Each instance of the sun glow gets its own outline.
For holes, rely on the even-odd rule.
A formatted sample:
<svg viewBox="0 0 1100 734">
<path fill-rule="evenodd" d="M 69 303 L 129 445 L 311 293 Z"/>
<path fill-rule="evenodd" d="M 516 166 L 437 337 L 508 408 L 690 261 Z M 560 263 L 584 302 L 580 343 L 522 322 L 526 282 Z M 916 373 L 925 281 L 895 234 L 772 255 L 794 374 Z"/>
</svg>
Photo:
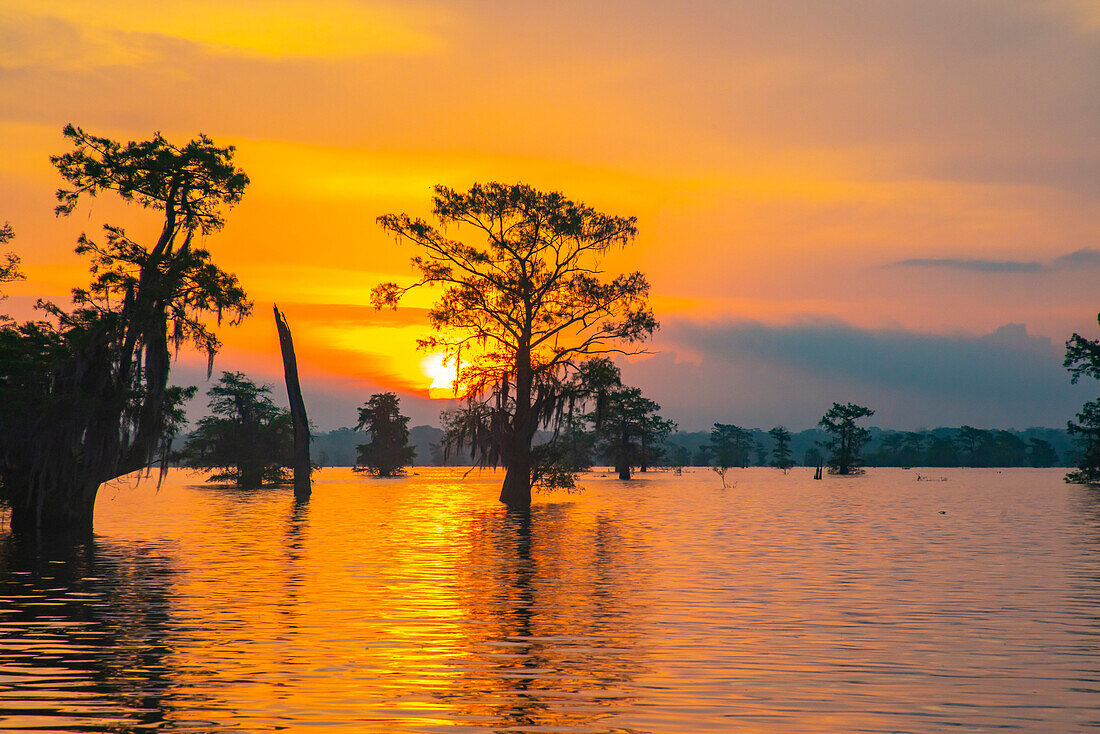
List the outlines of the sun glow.
<svg viewBox="0 0 1100 734">
<path fill-rule="evenodd" d="M 457 367 L 453 360 L 446 362 L 444 354 L 436 353 L 422 359 L 420 365 L 425 375 L 431 379 L 429 387 L 429 397 L 435 399 L 453 399 L 461 395 L 461 388 L 456 392 L 455 386 Z"/>
</svg>

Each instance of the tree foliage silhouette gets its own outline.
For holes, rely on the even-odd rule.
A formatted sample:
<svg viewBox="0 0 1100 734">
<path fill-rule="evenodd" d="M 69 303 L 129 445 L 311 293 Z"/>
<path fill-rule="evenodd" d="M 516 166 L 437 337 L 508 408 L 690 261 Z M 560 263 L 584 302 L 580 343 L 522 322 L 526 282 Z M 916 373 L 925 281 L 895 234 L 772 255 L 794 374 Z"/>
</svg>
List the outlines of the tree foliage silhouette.
<svg viewBox="0 0 1100 734">
<path fill-rule="evenodd" d="M 195 431 L 189 435 L 180 454 L 181 465 L 195 469 L 214 469 L 207 481 L 232 483 L 243 488 L 256 488 L 263 485 L 286 483 L 291 478 L 287 468 L 292 465 L 294 445 L 293 426 L 290 412 L 276 406 L 270 397 L 271 386 L 258 385 L 240 372 L 223 372 L 218 382 L 207 391 L 210 414 L 201 419 Z"/>
<path fill-rule="evenodd" d="M 862 463 L 860 452 L 869 437 L 869 432 L 855 423 L 858 419 L 874 415 L 874 411 L 866 407 L 851 403 L 843 405 L 834 402 L 832 407 L 825 413 L 818 425 L 830 435 L 826 447 L 830 452 L 827 462 L 831 474 L 846 475 L 858 472 Z"/>
<path fill-rule="evenodd" d="M 750 453 L 754 445 L 751 431 L 732 424 L 715 423 L 710 435 L 710 446 L 713 456 L 713 469 L 720 477 L 724 488 L 726 484 L 726 474 L 731 467 L 746 467 L 749 461 Z"/>
<path fill-rule="evenodd" d="M 440 286 L 443 291 L 428 315 L 434 334 L 419 341 L 422 348 L 445 353 L 458 367 L 458 381 L 467 387 L 467 405 L 450 418 L 451 435 L 464 436 L 483 465 L 503 464 L 507 470 L 499 500 L 511 507 L 529 507 L 533 482 L 553 485 L 562 476 L 543 461 L 554 455 L 553 450 L 532 451 L 535 431 L 557 424 L 576 392 L 574 380 L 579 364 L 595 356 L 641 351 L 633 346 L 651 335 L 658 325 L 648 305 L 648 282 L 639 271 L 605 279 L 600 260 L 611 248 L 628 244 L 636 234 L 636 219 L 606 215 L 557 193 L 540 192 L 528 185 L 478 184 L 465 193 L 437 185 L 432 207 L 438 226 L 402 214 L 379 217 L 381 227 L 420 249 L 411 262 L 420 275 L 413 285 L 403 288 L 392 282 L 376 286 L 372 297 L 376 306 L 395 306 L 404 292 L 419 286 Z M 472 242 L 451 239 L 445 232 L 451 228 L 473 232 Z"/>
<path fill-rule="evenodd" d="M 790 446 L 791 438 L 791 432 L 782 426 L 777 426 L 768 431 L 768 433 L 774 441 L 774 446 L 772 450 L 772 459 L 771 466 L 781 469 L 785 473 L 789 471 L 795 464 Z"/>
<path fill-rule="evenodd" d="M 364 471 L 380 477 L 393 477 L 402 474 L 404 467 L 411 464 L 416 454 L 415 449 L 409 445 L 408 417 L 400 414 L 398 396 L 392 392 L 374 394 L 358 409 L 359 417 L 356 429 L 370 433 L 370 441 L 357 446 L 357 460 L 356 471 Z"/>
<path fill-rule="evenodd" d="M 1035 438 L 1031 438 L 1028 442 L 1027 456 L 1030 465 L 1039 468 L 1046 468 L 1051 467 L 1058 463 L 1059 457 L 1053 446 L 1046 440 Z"/>
<path fill-rule="evenodd" d="M 638 466 L 641 472 L 647 471 L 648 467 L 659 462 L 663 456 L 664 441 L 675 428 L 675 423 L 659 415 L 660 406 L 654 401 L 643 396 L 640 389 L 624 386 L 614 390 L 608 395 L 601 415 L 591 414 L 589 418 L 592 422 L 598 451 L 610 460 L 615 467 L 620 479 L 630 480 L 632 467 Z"/>
<path fill-rule="evenodd" d="M 1076 416 L 1077 422 L 1068 421 L 1067 430 L 1077 443 L 1078 453 L 1077 469 L 1065 475 L 1065 481 L 1073 483 L 1100 484 L 1100 399 L 1085 403 L 1080 412 Z M 1066 343 L 1066 352 L 1064 364 L 1071 374 L 1071 383 L 1077 383 L 1082 376 L 1100 379 L 1100 339 L 1088 340 L 1075 332 Z M 1096 318 L 1100 324 L 1100 313 Z"/>
<path fill-rule="evenodd" d="M 57 190 L 57 215 L 70 215 L 81 200 L 109 191 L 164 216 L 159 236 L 150 247 L 132 240 L 121 226 L 105 225 L 102 243 L 81 234 L 76 251 L 90 258 L 92 278 L 89 287 L 74 289 L 72 309 L 39 302 L 48 319 L 6 328 L 2 344 L 5 373 L 0 404 L 0 479 L 12 507 L 12 527 L 90 530 L 97 488 L 105 481 L 158 463 L 165 468 L 170 440 L 182 423 L 181 404 L 194 391 L 168 385 L 172 351 L 190 343 L 207 354 L 209 368 L 221 344 L 204 319 L 211 315 L 239 322 L 252 308 L 235 277 L 214 265 L 195 237 L 216 232 L 224 225 L 224 213 L 239 201 L 249 178 L 233 165 L 233 147 L 220 148 L 204 135 L 178 148 L 157 133 L 151 140 L 122 144 L 69 125 L 63 130 L 74 150 L 51 159 L 68 186 Z"/>
<path fill-rule="evenodd" d="M 25 277 L 19 269 L 21 260 L 15 253 L 7 252 L 0 255 L 3 260 L 0 264 L 0 283 L 11 282 L 17 280 L 21 280 Z M 9 244 L 15 235 L 14 230 L 9 222 L 5 222 L 3 226 L 0 226 L 0 247 Z M 0 300 L 4 300 L 6 296 L 0 292 Z"/>
</svg>

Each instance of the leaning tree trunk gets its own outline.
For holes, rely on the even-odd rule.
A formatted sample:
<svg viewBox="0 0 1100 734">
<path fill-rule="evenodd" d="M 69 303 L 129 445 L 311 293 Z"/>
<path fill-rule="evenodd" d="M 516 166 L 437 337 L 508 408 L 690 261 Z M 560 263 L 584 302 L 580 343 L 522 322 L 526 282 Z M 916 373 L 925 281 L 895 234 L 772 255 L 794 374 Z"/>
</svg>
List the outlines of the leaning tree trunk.
<svg viewBox="0 0 1100 734">
<path fill-rule="evenodd" d="M 284 315 L 275 304 L 273 309 L 280 339 L 285 379 L 291 411 L 294 434 L 294 454 L 293 465 L 295 498 L 306 499 L 311 496 L 311 464 L 309 450 L 310 439 L 308 421 L 300 386 L 292 336 Z"/>
</svg>

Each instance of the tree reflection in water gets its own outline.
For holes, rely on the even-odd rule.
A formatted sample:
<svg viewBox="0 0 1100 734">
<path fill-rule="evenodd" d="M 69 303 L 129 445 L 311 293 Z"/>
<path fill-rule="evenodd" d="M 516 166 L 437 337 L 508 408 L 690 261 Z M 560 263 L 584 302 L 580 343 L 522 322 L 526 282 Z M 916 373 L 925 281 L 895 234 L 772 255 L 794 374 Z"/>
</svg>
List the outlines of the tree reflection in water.
<svg viewBox="0 0 1100 734">
<path fill-rule="evenodd" d="M 454 661 L 458 668 L 453 687 L 438 695 L 448 698 L 467 724 L 519 731 L 585 729 L 608 717 L 622 713 L 632 705 L 631 682 L 644 668 L 644 654 L 636 616 L 643 611 L 629 590 L 636 587 L 637 560 L 617 535 L 614 522 L 604 517 L 597 518 L 589 533 L 579 534 L 567 505 L 536 505 L 530 512 L 484 513 L 471 517 L 461 542 L 471 553 L 460 585 L 466 607 L 467 659 Z"/>
<path fill-rule="evenodd" d="M 150 545 L 59 540 L 36 542 L 0 534 L 0 658 L 3 662 L 0 684 L 0 718 L 4 730 L 126 731 L 157 727 L 166 721 L 173 686 L 167 659 L 171 653 L 169 621 L 174 572 L 172 560 Z"/>
</svg>

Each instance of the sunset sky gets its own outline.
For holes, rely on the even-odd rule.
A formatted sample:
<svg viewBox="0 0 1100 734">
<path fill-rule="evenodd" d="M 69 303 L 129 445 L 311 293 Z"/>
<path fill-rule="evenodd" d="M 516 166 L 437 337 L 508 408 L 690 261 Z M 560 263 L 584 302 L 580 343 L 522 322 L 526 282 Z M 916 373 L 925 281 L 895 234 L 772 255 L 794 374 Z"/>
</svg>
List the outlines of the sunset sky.
<svg viewBox="0 0 1100 734">
<path fill-rule="evenodd" d="M 1074 331 L 1096 338 L 1100 295 L 1100 5 L 1091 0 L 748 2 L 370 2 L 366 0 L 116 0 L 0 1 L 0 223 L 11 221 L 28 280 L 8 287 L 7 309 L 25 318 L 38 295 L 65 302 L 70 287 L 87 283 L 86 264 L 71 251 L 81 230 L 94 236 L 105 221 L 126 226 L 132 235 L 154 233 L 156 220 L 105 195 L 59 221 L 52 212 L 59 179 L 47 156 L 68 150 L 60 131 L 69 122 L 118 140 L 147 139 L 155 130 L 180 143 L 203 131 L 221 145 L 232 144 L 251 184 L 223 230 L 206 241 L 216 263 L 237 274 L 257 308 L 251 321 L 219 332 L 226 346 L 215 368 L 242 371 L 283 391 L 271 302 L 278 301 L 293 328 L 310 416 L 320 430 L 354 424 L 357 407 L 375 391 L 398 390 L 414 423 L 435 423 L 445 401 L 427 399 L 431 357 L 415 350 L 433 294 L 420 292 L 398 311 L 375 312 L 368 304 L 369 289 L 383 280 L 409 281 L 412 250 L 382 232 L 374 218 L 389 211 L 427 216 L 433 184 L 459 188 L 494 179 L 556 190 L 608 213 L 638 216 L 638 241 L 606 262 L 611 272 L 639 269 L 648 275 L 661 328 L 648 356 L 623 364 L 624 380 L 644 388 L 684 430 L 701 430 L 717 420 L 756 427 L 813 425 L 833 401 L 857 401 L 878 411 L 870 423 L 894 429 L 969 424 L 981 427 L 1062 426 L 1097 386 L 1071 387 L 1061 362 L 1064 340 Z M 202 359 L 184 354 L 176 378 L 206 388 Z"/>
</svg>

